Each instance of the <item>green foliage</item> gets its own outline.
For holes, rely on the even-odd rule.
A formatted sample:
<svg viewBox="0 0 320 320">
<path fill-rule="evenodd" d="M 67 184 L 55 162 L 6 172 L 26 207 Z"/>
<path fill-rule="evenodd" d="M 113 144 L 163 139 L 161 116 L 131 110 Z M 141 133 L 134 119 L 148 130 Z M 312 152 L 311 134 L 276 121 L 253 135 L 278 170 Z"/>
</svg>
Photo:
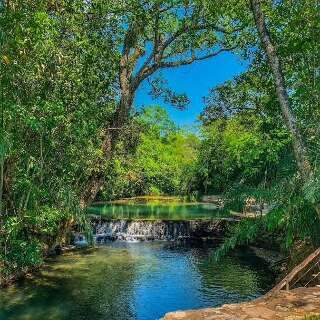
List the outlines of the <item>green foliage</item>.
<svg viewBox="0 0 320 320">
<path fill-rule="evenodd" d="M 260 235 L 265 231 L 265 225 L 261 219 L 251 221 L 253 220 L 243 220 L 238 224 L 230 228 L 229 233 L 229 237 L 226 238 L 223 243 L 214 253 L 214 259 L 217 261 L 234 249 L 238 246 L 244 245 L 248 245 L 255 241 L 258 237 Z"/>
<path fill-rule="evenodd" d="M 288 149 L 289 140 L 286 133 L 282 130 L 275 128 L 271 130 L 266 130 L 266 121 L 252 114 L 241 114 L 241 113 L 229 119 L 222 119 L 216 120 L 202 127 L 203 137 L 198 160 L 199 176 L 199 180 L 203 182 L 202 190 L 206 193 L 209 192 L 221 192 L 226 191 L 231 184 L 242 181 L 242 183 L 251 184 L 257 184 L 265 178 L 269 177 L 281 160 L 281 157 Z"/>
<path fill-rule="evenodd" d="M 320 316 L 318 315 L 313 315 L 309 316 L 305 316 L 304 320 L 320 320 Z"/>
<path fill-rule="evenodd" d="M 320 245 L 320 239 L 319 235 L 320 229 L 320 218 L 311 202 L 308 201 L 301 190 L 302 186 L 298 177 L 295 176 L 285 179 L 267 189 L 258 187 L 250 188 L 237 187 L 231 192 L 227 194 L 228 200 L 225 207 L 234 207 L 235 203 L 243 204 L 245 199 L 249 196 L 254 197 L 261 203 L 269 203 L 273 204 L 272 208 L 268 214 L 264 216 L 260 216 L 256 219 L 249 218 L 243 220 L 238 224 L 230 229 L 229 237 L 227 237 L 222 246 L 215 252 L 215 258 L 219 259 L 237 246 L 258 242 L 262 236 L 269 234 L 274 235 L 281 241 L 280 244 L 284 252 L 290 251 L 299 239 L 316 247 Z"/>
<path fill-rule="evenodd" d="M 18 216 L 8 216 L 3 219 L 0 231 L 2 236 L 0 242 L 1 251 L 0 254 L 0 261 L 3 266 L 0 273 L 0 279 L 6 280 L 13 275 L 19 276 L 31 268 L 39 266 L 43 260 L 43 253 L 47 251 L 55 244 L 59 243 L 59 236 L 61 236 L 61 230 L 65 225 L 64 223 L 70 219 L 72 213 L 68 213 L 65 210 L 61 211 L 47 207 L 38 208 L 34 211 L 27 211 Z"/>
<path fill-rule="evenodd" d="M 92 10 L 92 19 L 88 19 L 88 15 L 82 1 L 60 1 L 58 5 L 53 2 L 16 0 L 7 3 L 0 8 L 0 82 L 1 92 L 0 115 L 1 123 L 0 148 L 1 186 L 0 191 L 1 209 L 0 232 L 1 236 L 0 247 L 2 270 L 6 276 L 23 273 L 30 267 L 37 266 L 42 260 L 42 256 L 50 247 L 63 242 L 62 235 L 71 226 L 65 225 L 67 221 L 81 224 L 85 221 L 79 210 L 79 199 L 83 186 L 91 172 L 90 168 L 100 156 L 100 141 L 97 137 L 115 109 L 114 88 L 118 58 L 116 44 L 109 33 L 104 32 L 108 27 L 104 18 L 104 11 L 110 7 L 106 4 Z"/>
<path fill-rule="evenodd" d="M 145 109 L 135 120 L 141 131 L 138 137 L 138 144 L 129 157 L 124 157 L 124 153 L 128 150 L 124 144 L 120 150 L 117 157 L 114 161 L 113 170 L 109 175 L 111 180 L 106 184 L 110 187 L 104 193 L 104 198 L 109 198 L 125 196 L 146 195 L 150 194 L 157 195 L 161 194 L 180 195 L 188 192 L 193 172 L 193 168 L 197 155 L 198 138 L 193 134 L 184 131 L 176 127 L 164 109 L 157 107 L 150 107 Z M 116 174 L 116 180 L 113 178 Z"/>
<path fill-rule="evenodd" d="M 282 245 L 285 250 L 290 250 L 299 239 L 318 247 L 320 224 L 318 210 L 318 144 L 320 140 L 318 132 L 319 94 L 319 76 L 317 72 L 319 57 L 319 44 L 314 33 L 319 23 L 316 2 L 312 1 L 298 1 L 294 3 L 284 1 L 275 3 L 263 2 L 263 8 L 266 18 L 267 27 L 277 48 L 277 52 L 282 64 L 294 116 L 306 142 L 308 155 L 313 166 L 313 172 L 306 183 L 301 182 L 292 153 L 291 139 L 285 128 L 275 90 L 275 85 L 267 59 L 256 32 L 249 6 L 243 1 L 229 1 L 220 7 L 224 19 L 242 24 L 238 48 L 243 57 L 250 57 L 250 65 L 245 73 L 213 89 L 206 101 L 206 108 L 200 117 L 206 132 L 203 148 L 201 147 L 198 186 L 203 180 L 206 184 L 201 188 L 207 192 L 225 192 L 226 208 L 241 211 L 247 198 L 252 196 L 259 203 L 267 203 L 272 205 L 273 209 L 268 215 L 257 220 L 245 220 L 232 230 L 229 237 L 217 253 L 217 257 L 224 254 L 238 245 L 250 243 L 259 239 L 259 235 L 266 233 L 277 234 L 282 240 Z M 215 9 L 214 4 L 207 0 L 206 9 L 212 13 Z"/>
<path fill-rule="evenodd" d="M 319 174 L 317 167 L 319 152 L 319 44 L 317 30 L 319 26 L 318 6 L 315 0 L 297 1 L 264 2 L 263 7 L 267 17 L 267 24 L 281 59 L 294 115 L 305 140 L 313 170 L 308 183 L 301 184 L 292 154 L 291 138 L 285 127 L 276 96 L 273 78 L 256 32 L 251 13 L 246 1 L 139 1 L 54 1 L 12 0 L 1 3 L 0 12 L 0 212 L 0 265 L 3 278 L 22 273 L 41 264 L 43 254 L 56 244 L 63 243 L 70 224 L 77 223 L 87 231 L 86 219 L 79 207 L 79 199 L 91 175 L 107 176 L 100 197 L 106 199 L 149 194 L 185 195 L 193 199 L 202 193 L 225 193 L 227 209 L 241 210 L 247 197 L 252 197 L 272 205 L 273 209 L 266 217 L 242 222 L 232 230 L 230 236 L 218 252 L 222 254 L 240 244 L 248 244 L 265 232 L 281 234 L 284 248 L 289 249 L 297 239 L 319 243 L 319 216 L 315 211 L 319 202 Z M 119 83 L 119 76 L 125 68 L 132 90 L 132 99 L 141 82 L 149 78 L 153 96 L 182 109 L 188 102 L 187 96 L 174 94 L 161 79 L 150 79 L 156 70 L 189 64 L 235 46 L 237 54 L 249 60 L 247 71 L 213 89 L 205 100 L 205 108 L 200 118 L 201 124 L 199 135 L 178 128 L 163 109 L 156 107 L 146 108 L 138 114 L 130 113 L 130 121 L 120 128 L 111 128 L 123 88 Z M 112 144 L 112 157 L 106 161 L 101 138 L 106 135 L 106 130 L 120 130 L 120 140 Z M 120 51 L 125 47 L 129 50 L 126 54 Z"/>
</svg>

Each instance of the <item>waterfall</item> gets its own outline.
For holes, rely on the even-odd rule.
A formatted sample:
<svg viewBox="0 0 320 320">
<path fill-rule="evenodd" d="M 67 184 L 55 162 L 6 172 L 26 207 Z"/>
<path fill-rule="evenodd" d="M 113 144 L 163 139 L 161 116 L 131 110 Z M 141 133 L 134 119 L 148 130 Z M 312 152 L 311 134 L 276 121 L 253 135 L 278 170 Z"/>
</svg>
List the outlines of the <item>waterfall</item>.
<svg viewBox="0 0 320 320">
<path fill-rule="evenodd" d="M 219 239 L 224 235 L 227 226 L 231 220 L 229 219 L 203 220 L 185 220 L 181 221 L 167 220 L 104 220 L 100 218 L 93 218 L 92 222 L 94 237 L 97 243 L 103 243 L 107 241 L 123 240 L 124 241 L 140 241 L 163 240 L 175 241 L 178 240 L 198 240 Z"/>
</svg>

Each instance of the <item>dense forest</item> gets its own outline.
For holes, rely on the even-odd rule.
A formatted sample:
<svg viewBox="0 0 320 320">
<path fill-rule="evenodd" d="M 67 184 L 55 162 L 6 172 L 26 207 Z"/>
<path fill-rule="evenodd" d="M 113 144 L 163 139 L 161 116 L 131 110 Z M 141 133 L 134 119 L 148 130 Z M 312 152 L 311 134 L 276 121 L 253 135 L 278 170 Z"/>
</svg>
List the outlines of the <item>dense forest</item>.
<svg viewBox="0 0 320 320">
<path fill-rule="evenodd" d="M 58 244 L 68 242 L 69 229 L 76 224 L 86 230 L 86 209 L 93 201 L 154 194 L 185 196 L 195 200 L 203 194 L 220 194 L 225 198 L 225 207 L 240 211 L 247 197 L 273 205 L 273 210 L 260 220 L 244 220 L 232 230 L 219 252 L 225 252 L 240 244 L 250 243 L 263 232 L 275 233 L 281 236 L 282 250 L 291 250 L 299 240 L 316 247 L 320 241 L 320 189 L 318 161 L 319 153 L 320 89 L 319 4 L 316 0 L 276 1 L 244 0 L 231 1 L 208 0 L 131 0 L 125 1 L 41 0 L 2 0 L 0 4 L 0 218 L 0 279 L 6 281 L 40 265 L 45 255 Z M 226 52 L 232 52 L 248 64 L 247 70 L 231 80 L 212 88 L 204 100 L 203 111 L 199 116 L 197 128 L 190 130 L 176 125 L 165 110 L 156 104 L 141 108 L 134 103 L 136 94 L 142 83 L 149 82 L 152 96 L 180 110 L 188 108 L 188 97 L 169 88 L 161 70 L 178 68 L 209 59 Z"/>
</svg>

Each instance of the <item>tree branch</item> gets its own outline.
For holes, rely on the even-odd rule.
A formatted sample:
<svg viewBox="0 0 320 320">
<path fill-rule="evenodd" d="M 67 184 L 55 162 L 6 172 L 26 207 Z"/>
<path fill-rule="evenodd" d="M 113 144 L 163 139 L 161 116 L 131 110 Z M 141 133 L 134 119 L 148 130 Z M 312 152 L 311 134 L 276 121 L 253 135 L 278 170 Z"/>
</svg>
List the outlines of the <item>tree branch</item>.
<svg viewBox="0 0 320 320">
<path fill-rule="evenodd" d="M 179 29 L 164 40 L 161 39 L 161 34 L 159 34 L 158 26 L 161 14 L 160 7 L 154 7 L 158 10 L 154 27 L 154 43 L 152 51 L 136 74 L 132 81 L 132 87 L 137 88 L 141 82 L 160 68 L 167 68 L 190 64 L 195 61 L 204 60 L 215 56 L 222 52 L 227 51 L 233 50 L 235 48 L 225 48 L 201 57 L 196 57 L 193 52 L 190 59 L 179 61 L 161 62 L 165 59 L 163 56 L 166 49 L 181 36 L 189 32 L 210 29 L 226 34 L 231 34 L 238 31 L 243 28 L 234 29 L 230 31 L 220 26 L 212 24 L 208 24 L 197 22 L 196 24 L 188 25 L 185 24 L 179 28 Z"/>
<path fill-rule="evenodd" d="M 226 52 L 234 50 L 236 47 L 235 45 L 234 47 L 228 48 L 222 48 L 217 51 L 213 52 L 203 56 L 197 57 L 193 52 L 189 59 L 173 61 L 161 62 L 159 65 L 160 68 L 164 68 L 179 67 L 179 66 L 191 64 L 196 61 L 200 61 L 205 60 L 218 55 L 219 54 L 223 52 Z"/>
<path fill-rule="evenodd" d="M 145 50 L 139 47 L 135 47 L 137 48 L 134 48 L 134 50 L 133 54 L 129 56 L 129 60 L 128 60 L 130 64 L 135 64 L 139 58 L 145 55 Z"/>
<path fill-rule="evenodd" d="M 224 33 L 227 34 L 232 34 L 241 30 L 242 30 L 242 28 L 238 28 L 231 31 L 226 30 L 222 27 L 211 24 L 200 24 L 198 25 L 192 26 L 188 26 L 186 25 L 182 28 L 177 31 L 170 37 L 165 41 L 160 49 L 162 52 L 173 42 L 179 37 L 185 33 L 192 31 L 198 31 L 208 29 L 212 29 L 218 32 Z"/>
</svg>

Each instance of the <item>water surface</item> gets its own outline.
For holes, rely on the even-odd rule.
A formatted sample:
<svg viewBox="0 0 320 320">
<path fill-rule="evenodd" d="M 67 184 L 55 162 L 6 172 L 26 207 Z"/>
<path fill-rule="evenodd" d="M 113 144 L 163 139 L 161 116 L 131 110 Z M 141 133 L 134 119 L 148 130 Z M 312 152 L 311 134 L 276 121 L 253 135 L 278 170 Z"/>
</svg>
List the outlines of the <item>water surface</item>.
<svg viewBox="0 0 320 320">
<path fill-rule="evenodd" d="M 209 258 L 210 249 L 179 246 L 166 242 L 151 242 L 135 243 L 115 242 L 94 250 L 72 253 L 55 258 L 43 269 L 39 275 L 20 284 L 0 291 L 0 320 L 7 320 L 117 320 L 152 320 L 161 318 L 166 312 L 177 310 L 216 306 L 226 303 L 238 302 L 254 298 L 265 292 L 273 284 L 273 276 L 263 262 L 251 254 L 239 252 L 215 265 Z"/>
<path fill-rule="evenodd" d="M 113 204 L 108 203 L 104 204 L 98 204 L 88 209 L 89 213 L 103 216 L 110 219 L 128 219 L 137 220 L 141 219 L 152 220 L 183 220 L 206 219 L 213 219 L 219 217 L 225 217 L 226 213 L 218 209 L 216 205 L 209 203 L 174 203 L 152 204 L 148 203 L 138 204 Z"/>
</svg>

